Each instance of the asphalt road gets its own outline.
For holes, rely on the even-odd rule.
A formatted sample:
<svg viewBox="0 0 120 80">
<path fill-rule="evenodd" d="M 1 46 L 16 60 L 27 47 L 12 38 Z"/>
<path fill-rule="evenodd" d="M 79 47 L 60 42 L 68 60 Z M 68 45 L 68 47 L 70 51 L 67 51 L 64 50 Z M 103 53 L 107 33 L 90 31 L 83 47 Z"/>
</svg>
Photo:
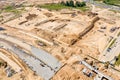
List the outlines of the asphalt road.
<svg viewBox="0 0 120 80">
<path fill-rule="evenodd" d="M 114 59 L 115 56 L 118 56 L 120 54 L 120 36 L 117 37 L 117 36 L 114 36 L 115 38 L 113 38 L 113 40 L 108 44 L 108 46 L 105 48 L 105 50 L 103 51 L 103 53 L 101 53 L 100 57 L 99 57 L 99 60 L 103 61 L 103 62 L 106 62 L 106 61 L 112 61 Z M 112 44 L 112 46 L 110 47 L 110 50 L 109 47 L 113 41 L 116 38 L 116 41 Z M 109 49 L 109 50 L 108 49 Z"/>
<path fill-rule="evenodd" d="M 114 44 L 111 46 L 111 50 L 105 54 L 106 58 L 105 57 L 105 61 L 112 61 L 110 60 L 114 59 L 114 57 L 119 55 L 120 53 L 120 37 L 118 37 Z"/>
<path fill-rule="evenodd" d="M 106 4 L 93 1 L 94 0 L 84 0 L 85 2 L 90 3 L 96 6 L 107 9 L 118 11 L 120 11 L 120 7 L 111 5 Z"/>
<path fill-rule="evenodd" d="M 45 79 L 43 80 L 48 80 L 53 77 L 56 72 L 60 69 L 62 65 L 61 64 L 57 59 L 48 53 L 41 49 L 39 49 L 22 41 L 11 36 L 3 34 L 0 34 L 0 46 L 8 51 L 10 51 L 10 52 L 15 54 L 19 56 L 18 57 L 22 60 L 23 60 L 23 62 L 27 64 L 30 68 L 32 70 L 37 74 L 43 78 Z M 32 54 L 27 53 L 30 52 Z M 27 49 L 27 52 L 26 51 Z"/>
<path fill-rule="evenodd" d="M 39 49 L 22 41 L 18 39 L 16 39 L 16 38 L 9 35 L 0 34 L 0 38 L 11 42 L 15 44 L 20 46 L 21 47 L 25 50 L 29 51 L 29 55 L 30 54 L 37 57 L 38 58 L 46 64 L 52 68 L 52 69 L 56 71 L 60 69 L 61 65 L 61 63 L 54 57 L 45 51 L 41 49 Z"/>
<path fill-rule="evenodd" d="M 52 78 L 56 72 L 56 70 L 55 72 L 52 68 L 51 70 L 51 67 L 50 67 L 42 61 L 35 57 L 30 55 L 23 50 L 21 49 L 17 46 L 13 44 L 13 45 L 9 43 L 2 41 L 0 41 L 1 46 L 0 44 L 1 48 L 2 48 L 12 53 L 17 55 L 26 65 L 38 75 L 42 77 L 44 80 L 48 80 Z M 17 70 L 16 68 L 15 71 Z M 12 62 L 11 64 L 13 64 Z M 6 59 L 7 61 L 7 58 Z"/>
<path fill-rule="evenodd" d="M 117 32 L 115 33 L 115 35 L 113 35 L 113 39 L 108 44 L 102 53 L 99 55 L 99 59 L 100 61 L 106 62 L 106 61 L 112 61 L 115 58 L 115 56 L 118 56 L 120 54 L 120 49 L 119 48 L 120 48 L 120 36 L 117 35 L 119 34 L 120 30 L 117 30 Z M 114 40 L 116 41 L 114 42 Z M 113 45 L 111 46 L 111 44 Z M 112 63 L 114 63 L 114 61 Z M 110 49 L 108 50 L 108 49 Z M 116 40 L 115 39 L 116 39 Z M 114 43 L 113 42 L 114 42 Z"/>
</svg>

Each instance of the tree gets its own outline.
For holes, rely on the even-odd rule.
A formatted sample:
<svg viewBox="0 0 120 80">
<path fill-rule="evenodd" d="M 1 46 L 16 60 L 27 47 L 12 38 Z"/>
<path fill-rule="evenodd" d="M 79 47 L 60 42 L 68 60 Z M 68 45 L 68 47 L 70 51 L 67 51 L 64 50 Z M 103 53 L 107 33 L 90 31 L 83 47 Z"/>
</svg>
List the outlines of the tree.
<svg viewBox="0 0 120 80">
<path fill-rule="evenodd" d="M 71 0 L 70 0 L 69 4 L 70 2 L 70 7 L 76 7 L 74 6 L 74 2 L 75 1 Z"/>
<path fill-rule="evenodd" d="M 70 6 L 69 2 L 67 0 L 65 6 Z"/>
<path fill-rule="evenodd" d="M 82 7 L 87 5 L 85 4 L 87 3 L 83 2 L 76 1 L 76 5 L 75 3 L 76 7 Z"/>
<path fill-rule="evenodd" d="M 80 5 L 82 4 L 78 1 L 77 0 L 75 6 L 78 7 L 82 6 Z"/>
<path fill-rule="evenodd" d="M 85 2 L 81 2 L 81 7 L 86 6 L 86 3 Z"/>
<path fill-rule="evenodd" d="M 109 2 L 109 0 L 105 0 L 102 2 L 107 3 Z"/>
<path fill-rule="evenodd" d="M 60 1 L 62 2 L 59 4 L 66 5 L 64 1 Z"/>
</svg>

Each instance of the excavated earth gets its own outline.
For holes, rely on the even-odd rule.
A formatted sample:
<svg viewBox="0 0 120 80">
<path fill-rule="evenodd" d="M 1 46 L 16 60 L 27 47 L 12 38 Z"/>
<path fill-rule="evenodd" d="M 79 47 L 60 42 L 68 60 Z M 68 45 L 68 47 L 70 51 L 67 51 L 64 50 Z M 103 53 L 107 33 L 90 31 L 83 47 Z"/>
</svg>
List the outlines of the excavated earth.
<svg viewBox="0 0 120 80">
<path fill-rule="evenodd" d="M 79 60 L 80 61 L 87 58 L 86 62 L 90 63 L 96 61 L 87 56 L 88 55 L 94 57 L 98 60 L 99 55 L 101 54 L 108 43 L 110 39 L 110 36 L 113 36 L 119 29 L 111 33 L 110 30 L 111 28 L 118 27 L 120 26 L 120 14 L 104 9 L 96 8 L 95 12 L 81 12 L 78 10 L 72 10 L 66 9 L 58 11 L 50 11 L 46 9 L 40 8 L 38 8 L 34 6 L 35 7 L 25 7 L 25 12 L 24 12 L 19 16 L 11 20 L 12 19 L 5 21 L 1 21 L 0 29 L 1 28 L 5 29 L 4 30 L 0 30 L 0 34 L 9 35 L 19 40 L 43 50 L 47 52 L 54 57 L 60 62 L 62 66 L 61 67 L 55 74 L 51 79 L 52 80 L 93 80 L 96 75 L 95 72 L 92 77 L 89 77 L 83 74 L 82 70 L 86 67 L 85 66 L 81 64 L 79 64 Z M 11 77 L 7 77 L 6 75 L 4 66 L 0 66 L 0 80 L 43 80 L 43 78 L 42 77 L 37 75 L 17 56 L 2 48 L 0 48 L 0 52 L 7 56 L 10 59 L 21 67 L 23 71 L 20 72 L 15 74 Z M 105 69 L 103 64 L 98 63 L 96 64 L 100 71 L 107 75 L 112 77 L 115 80 L 119 80 L 120 76 L 116 75 L 111 71 L 113 70 Z M 11 13 L 3 13 L 5 17 L 10 17 L 10 16 L 6 14 L 13 14 Z M 5 60 L 3 60 L 0 55 L 0 62 L 5 63 Z M 31 4 L 33 0 L 30 0 Z M 39 0 L 35 1 L 37 2 L 38 1 L 39 3 Z M 97 12 L 97 14 L 94 13 Z M 75 16 L 72 15 L 75 14 Z"/>
</svg>

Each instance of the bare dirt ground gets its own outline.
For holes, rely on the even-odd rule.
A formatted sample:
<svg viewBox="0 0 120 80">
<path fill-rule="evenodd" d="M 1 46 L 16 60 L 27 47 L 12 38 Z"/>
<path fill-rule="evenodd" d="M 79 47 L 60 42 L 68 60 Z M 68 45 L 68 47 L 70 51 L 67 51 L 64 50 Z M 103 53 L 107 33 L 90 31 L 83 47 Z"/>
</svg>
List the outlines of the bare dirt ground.
<svg viewBox="0 0 120 80">
<path fill-rule="evenodd" d="M 119 19 L 120 14 L 119 13 L 115 13 L 107 10 L 96 9 L 97 12 L 98 10 L 98 15 L 100 19 L 93 24 L 93 28 L 80 38 L 79 37 L 80 33 L 82 32 L 91 25 L 91 23 L 96 16 L 95 15 L 94 17 L 92 13 L 85 13 L 84 15 L 80 13 L 79 14 L 77 10 L 69 10 L 67 11 L 74 12 L 77 14 L 75 17 L 71 17 L 71 14 L 61 14 L 62 10 L 57 12 L 55 11 L 49 11 L 45 9 L 41 9 L 40 12 L 37 8 L 33 7 L 26 7 L 27 12 L 23 13 L 21 17 L 15 19 L 7 22 L 0 26 L 6 29 L 5 31 L 0 31 L 0 33 L 8 34 L 20 39 L 23 41 L 27 42 L 27 43 L 43 49 L 47 51 L 53 56 L 57 58 L 64 66 L 54 75 L 52 80 L 93 80 L 96 74 L 94 74 L 94 76 L 90 78 L 85 75 L 81 72 L 84 67 L 85 66 L 75 63 L 81 61 L 80 57 L 85 58 L 89 55 L 93 57 L 98 58 L 99 56 L 102 52 L 109 41 L 111 36 L 115 35 L 115 34 L 117 30 L 111 33 L 110 30 L 111 28 L 120 26 Z M 22 69 L 26 69 L 19 73 L 18 73 L 13 76 L 9 78 L 6 75 L 5 70 L 2 66 L 0 69 L 0 80 L 43 80 L 39 76 L 35 75 L 34 74 L 24 63 L 15 57 L 14 59 L 16 59 L 18 63 L 17 64 L 21 65 Z M 100 71 L 112 77 L 116 80 L 120 80 L 120 77 L 116 75 L 109 70 L 108 69 L 104 69 L 102 64 L 97 64 L 100 69 Z M 44 43 L 48 46 L 40 46 L 37 42 L 42 40 L 37 39 L 34 37 L 24 33 L 21 33 L 21 31 L 32 34 L 36 36 L 46 40 L 49 42 L 55 44 L 53 45 L 46 44 L 43 40 L 42 44 Z M 33 19 L 28 20 L 25 18 L 28 17 L 32 17 L 28 14 L 33 14 L 38 15 L 35 17 L 34 15 Z M 6 54 L 7 54 L 13 57 L 10 53 L 6 52 Z M 52 16 L 48 17 L 49 16 L 45 14 L 52 14 Z M 92 61 L 89 57 L 88 63 Z M 25 20 L 26 21 L 27 20 L 28 21 L 24 23 Z M 29 1 L 32 3 L 32 0 Z M 110 23 L 113 22 L 114 20 L 114 23 Z M 19 23 L 23 22 L 22 24 Z M 0 50 L 0 51 L 4 51 L 2 50 Z"/>
</svg>

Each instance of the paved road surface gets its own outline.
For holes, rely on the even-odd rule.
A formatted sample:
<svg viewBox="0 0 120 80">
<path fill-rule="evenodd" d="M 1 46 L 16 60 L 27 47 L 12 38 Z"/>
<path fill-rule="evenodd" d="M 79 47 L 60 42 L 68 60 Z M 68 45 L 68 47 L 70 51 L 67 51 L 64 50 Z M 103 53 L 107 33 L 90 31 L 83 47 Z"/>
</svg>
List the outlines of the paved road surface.
<svg viewBox="0 0 120 80">
<path fill-rule="evenodd" d="M 100 54 L 99 59 L 99 60 L 104 62 L 113 60 L 115 56 L 118 56 L 120 52 L 120 48 L 119 50 L 120 46 L 120 36 L 116 36 L 119 34 L 120 30 L 118 30 L 114 36 L 114 38 L 112 39 L 104 50 L 103 53 Z M 116 39 L 116 40 L 113 45 L 112 45 L 110 50 L 108 51 L 109 46 L 112 44 L 115 39 Z M 114 62 L 113 61 L 113 63 L 114 63 Z"/>
<path fill-rule="evenodd" d="M 55 72 L 52 68 L 51 70 L 51 67 L 50 67 L 46 64 L 41 61 L 37 58 L 30 55 L 21 49 L 14 45 L 12 45 L 8 43 L 0 41 L 1 47 L 12 53 L 17 55 L 26 65 L 28 65 L 29 68 L 34 71 L 37 75 L 41 76 L 44 80 L 48 80 L 52 78 L 56 72 L 56 70 Z"/>
<path fill-rule="evenodd" d="M 108 9 L 118 11 L 120 11 L 120 7 L 115 6 L 111 5 L 109 5 L 102 3 L 96 2 L 92 0 L 83 0 L 85 1 L 99 7 Z"/>
<path fill-rule="evenodd" d="M 23 62 L 24 62 L 37 74 L 44 78 L 46 80 L 48 80 L 53 77 L 56 72 L 60 69 L 62 65 L 61 64 L 57 59 L 48 53 L 41 49 L 39 49 L 22 41 L 19 40 L 14 37 L 8 35 L 2 34 L 0 34 L 0 45 L 3 49 L 4 48 L 9 51 L 13 51 L 11 52 L 17 54 L 19 58 L 23 60 Z M 27 52 L 32 52 L 30 53 L 33 55 L 31 55 L 28 53 Z M 26 53 L 26 49 L 27 51 Z"/>
<path fill-rule="evenodd" d="M 111 47 L 111 48 L 108 52 L 107 50 L 103 51 L 106 52 L 101 56 L 101 60 L 104 61 L 104 62 L 113 60 L 116 55 L 117 57 L 120 53 L 120 35 Z M 107 48 L 108 48 L 108 47 L 107 46 Z M 104 55 L 104 56 L 103 57 L 103 55 Z"/>
<path fill-rule="evenodd" d="M 11 42 L 17 45 L 18 45 L 24 49 L 30 52 L 31 52 L 31 54 L 35 56 L 41 60 L 42 61 L 49 66 L 54 70 L 56 71 L 60 69 L 61 65 L 61 63 L 54 57 L 48 53 L 41 49 L 39 49 L 22 41 L 19 40 L 11 36 L 6 35 L 2 34 L 0 34 L 0 38 Z"/>
</svg>

